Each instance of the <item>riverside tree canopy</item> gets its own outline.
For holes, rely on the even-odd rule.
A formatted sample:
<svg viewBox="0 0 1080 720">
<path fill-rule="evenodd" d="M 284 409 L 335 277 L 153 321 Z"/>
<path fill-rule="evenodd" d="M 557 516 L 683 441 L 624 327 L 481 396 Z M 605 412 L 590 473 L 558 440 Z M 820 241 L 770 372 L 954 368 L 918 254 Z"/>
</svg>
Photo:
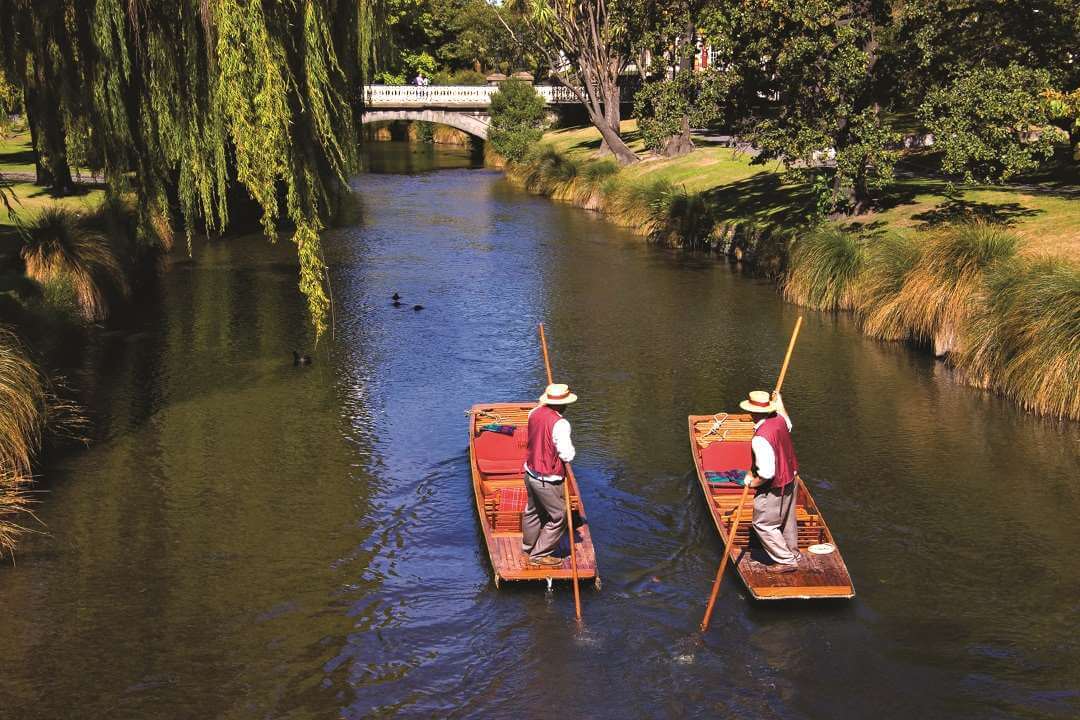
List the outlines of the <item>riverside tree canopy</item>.
<svg viewBox="0 0 1080 720">
<path fill-rule="evenodd" d="M 373 9 L 368 0 L 298 0 L 289 3 L 236 0 L 181 0 L 159 3 L 118 0 L 0 0 L 0 46 L 5 77 L 21 86 L 36 147 L 59 193 L 69 184 L 68 149 L 82 145 L 105 176 L 110 192 L 134 191 L 143 226 L 177 208 L 189 233 L 197 226 L 215 235 L 228 225 L 234 186 L 240 185 L 259 206 L 264 234 L 275 238 L 281 221 L 289 221 L 300 262 L 300 288 L 307 299 L 316 337 L 325 332 L 328 302 L 319 233 L 346 193 L 345 175 L 354 167 L 363 75 L 372 45 Z"/>
</svg>

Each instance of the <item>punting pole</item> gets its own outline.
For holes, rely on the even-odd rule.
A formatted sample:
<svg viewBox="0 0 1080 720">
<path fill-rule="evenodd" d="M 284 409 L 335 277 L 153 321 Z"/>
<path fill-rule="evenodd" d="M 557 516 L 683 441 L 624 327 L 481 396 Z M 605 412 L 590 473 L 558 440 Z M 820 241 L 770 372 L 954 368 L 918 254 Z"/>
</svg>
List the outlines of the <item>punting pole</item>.
<svg viewBox="0 0 1080 720">
<path fill-rule="evenodd" d="M 731 529 L 728 536 L 724 552 L 712 588 L 711 593 L 703 619 L 700 626 L 702 632 L 707 631 L 718 593 L 734 543 L 735 535 L 744 505 L 749 493 L 749 485 L 744 485 L 744 489 L 732 519 Z M 781 390 L 803 319 L 799 316 L 793 331 L 773 394 L 774 398 Z"/>
<path fill-rule="evenodd" d="M 570 489 L 569 484 L 573 477 L 572 470 L 569 463 L 566 463 L 567 475 L 564 481 L 564 494 L 568 541 L 570 553 L 575 606 L 575 616 L 579 622 L 582 618 L 578 572 L 576 561 L 572 508 L 570 498 Z M 553 380 L 543 323 L 539 324 L 539 332 L 548 384 L 552 384 Z"/>
</svg>

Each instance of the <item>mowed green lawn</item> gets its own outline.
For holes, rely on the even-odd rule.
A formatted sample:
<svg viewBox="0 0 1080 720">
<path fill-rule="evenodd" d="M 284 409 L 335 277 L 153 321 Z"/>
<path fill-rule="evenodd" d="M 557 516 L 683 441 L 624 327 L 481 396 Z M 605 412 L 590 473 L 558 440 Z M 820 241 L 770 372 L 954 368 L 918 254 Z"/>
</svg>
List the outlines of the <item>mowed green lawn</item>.
<svg viewBox="0 0 1080 720">
<path fill-rule="evenodd" d="M 29 222 L 46 206 L 59 205 L 77 212 L 90 211 L 99 204 L 104 196 L 104 190 L 97 188 L 92 189 L 88 188 L 79 194 L 62 198 L 56 198 L 51 195 L 48 189 L 37 186 L 30 182 L 21 181 L 9 182 L 0 180 L 8 192 L 7 198 L 11 203 L 19 222 Z M 24 132 L 5 137 L 0 137 L 0 176 L 6 173 L 31 173 L 35 171 L 29 133 Z M 14 224 L 5 207 L 0 204 L 0 226 L 10 227 Z"/>
<path fill-rule="evenodd" d="M 882 200 L 881 210 L 839 222 L 846 227 L 857 227 L 876 232 L 909 232 L 930 228 L 938 223 L 966 219 L 979 219 L 1006 224 L 1025 239 L 1024 253 L 1063 256 L 1080 262 L 1080 184 L 1055 180 L 1019 186 L 981 187 L 957 187 L 951 195 L 946 180 L 901 176 Z M 648 182 L 665 179 L 690 191 L 705 193 L 719 218 L 799 222 L 810 208 L 811 198 L 808 187 L 784 182 L 777 162 L 753 166 L 749 156 L 725 147 L 700 143 L 697 151 L 671 160 L 651 157 L 621 170 L 618 178 L 632 182 Z M 600 144 L 600 135 L 592 126 L 549 131 L 542 141 L 578 160 L 594 159 Z M 634 120 L 623 123 L 623 133 L 632 149 L 644 155 L 644 148 Z"/>
</svg>

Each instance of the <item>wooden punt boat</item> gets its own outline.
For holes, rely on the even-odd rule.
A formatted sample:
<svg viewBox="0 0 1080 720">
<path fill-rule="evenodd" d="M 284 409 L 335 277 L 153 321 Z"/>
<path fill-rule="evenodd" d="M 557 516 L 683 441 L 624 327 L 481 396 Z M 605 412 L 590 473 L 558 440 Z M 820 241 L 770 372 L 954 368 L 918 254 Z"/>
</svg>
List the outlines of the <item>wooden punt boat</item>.
<svg viewBox="0 0 1080 720">
<path fill-rule="evenodd" d="M 755 599 L 764 600 L 834 598 L 853 598 L 855 593 L 848 571 L 833 537 L 806 485 L 799 479 L 796 506 L 800 555 L 799 571 L 793 573 L 769 574 L 760 560 L 768 560 L 751 529 L 752 495 L 748 497 L 739 519 L 730 559 L 745 585 Z M 731 470 L 749 470 L 751 463 L 751 443 L 754 422 L 749 414 L 689 415 L 689 435 L 697 475 L 709 509 L 722 541 L 726 544 L 734 514 L 742 494 L 742 486 L 729 482 L 717 482 L 717 475 Z M 815 554 L 807 551 L 808 547 L 827 543 L 836 548 L 829 554 Z"/>
<path fill-rule="evenodd" d="M 526 430 L 528 413 L 536 403 L 490 403 L 474 405 L 469 412 L 469 443 L 471 472 L 476 506 L 487 550 L 494 572 L 494 580 L 497 588 L 502 580 L 527 581 L 572 580 L 568 541 L 566 533 L 554 554 L 564 559 L 562 565 L 547 567 L 530 565 L 527 556 L 521 549 L 521 519 L 527 497 L 523 469 L 526 453 Z M 592 579 L 599 590 L 600 582 L 589 527 L 576 482 L 571 471 L 567 479 L 574 518 L 575 551 L 579 578 L 585 580 Z M 515 427 L 512 435 L 482 429 L 489 424 Z"/>
</svg>

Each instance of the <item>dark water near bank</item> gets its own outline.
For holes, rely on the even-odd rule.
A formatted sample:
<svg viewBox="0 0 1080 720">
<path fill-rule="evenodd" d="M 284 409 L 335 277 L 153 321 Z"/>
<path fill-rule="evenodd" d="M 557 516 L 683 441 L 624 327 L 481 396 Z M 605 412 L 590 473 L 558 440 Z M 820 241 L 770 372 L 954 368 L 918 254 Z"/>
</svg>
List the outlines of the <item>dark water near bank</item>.
<svg viewBox="0 0 1080 720">
<path fill-rule="evenodd" d="M 14 565 L 0 565 L 0 718 L 236 718 L 415 717 L 1074 718 L 1080 715 L 1079 427 L 1035 419 L 996 399 L 954 384 L 922 354 L 864 339 L 847 319 L 809 313 L 785 387 L 802 468 L 845 553 L 859 596 L 847 604 L 752 605 L 734 575 L 725 579 L 712 628 L 703 640 L 695 632 L 721 548 L 693 479 L 684 417 L 732 407 L 748 389 L 772 385 L 797 309 L 780 303 L 772 287 L 740 277 L 710 258 L 656 250 L 585 212 L 524 195 L 490 171 L 468 169 L 468 152 L 428 154 L 384 144 L 370 167 L 415 173 L 359 176 L 365 220 L 328 236 L 337 336 L 320 347 L 310 368 L 294 369 L 289 352 L 307 337 L 292 247 L 253 238 L 200 247 L 193 261 L 177 260 L 127 331 L 99 336 L 71 371 L 95 416 L 99 437 L 89 449 L 54 457 L 46 467 L 39 513 L 50 534 L 28 539 Z M 534 324 L 546 321 L 556 372 L 582 395 L 572 414 L 580 476 L 605 587 L 583 592 L 585 626 L 574 626 L 569 588 L 493 588 L 470 493 L 464 409 L 475 401 L 533 399 L 544 383 Z M 423 312 L 390 307 L 394 290 Z"/>
</svg>

